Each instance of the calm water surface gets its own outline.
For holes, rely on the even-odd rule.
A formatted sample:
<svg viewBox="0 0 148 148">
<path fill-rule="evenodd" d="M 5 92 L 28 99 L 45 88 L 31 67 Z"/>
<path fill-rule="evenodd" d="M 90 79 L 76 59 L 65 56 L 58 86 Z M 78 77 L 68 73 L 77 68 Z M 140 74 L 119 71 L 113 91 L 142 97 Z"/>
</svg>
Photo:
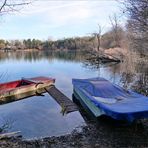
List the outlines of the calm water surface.
<svg viewBox="0 0 148 148">
<path fill-rule="evenodd" d="M 0 81 L 3 82 L 19 79 L 22 77 L 27 77 L 25 78 L 40 76 L 45 76 L 52 77 L 56 79 L 56 87 L 58 88 L 65 94 L 70 98 L 72 98 L 73 89 L 72 84 L 72 78 L 88 78 L 101 76 L 115 83 L 120 84 L 120 80 L 121 76 L 120 71 L 121 68 L 117 65 L 107 66 L 103 65 L 99 65 L 100 68 L 95 68 L 90 64 L 86 62 L 84 53 L 76 52 L 55 52 L 57 53 L 49 52 L 10 52 L 6 53 L 0 53 L 0 73 L 1 77 Z M 3 105 L 0 105 L 0 125 L 6 122 L 11 123 L 9 131 L 20 131 L 24 138 L 36 138 L 48 136 L 54 136 L 66 134 L 71 132 L 75 128 L 86 124 L 79 112 L 74 112 L 64 116 L 61 113 L 61 107 L 55 102 L 53 98 L 46 93 L 45 96 L 35 96 L 30 98 L 15 102 Z"/>
</svg>

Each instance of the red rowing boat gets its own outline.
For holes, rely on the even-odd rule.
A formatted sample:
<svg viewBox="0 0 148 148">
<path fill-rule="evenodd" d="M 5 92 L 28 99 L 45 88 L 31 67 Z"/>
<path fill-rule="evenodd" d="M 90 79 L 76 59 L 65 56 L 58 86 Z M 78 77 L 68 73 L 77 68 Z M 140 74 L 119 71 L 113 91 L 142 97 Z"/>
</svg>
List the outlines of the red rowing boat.
<svg viewBox="0 0 148 148">
<path fill-rule="evenodd" d="M 30 79 L 23 78 L 20 80 L 4 83 L 1 83 L 0 86 L 0 103 L 2 100 L 2 103 L 4 99 L 10 97 L 14 97 L 12 96 L 23 94 L 28 92 L 35 91 L 35 90 L 45 88 L 46 86 L 53 85 L 55 83 L 55 79 L 46 77 L 36 77 L 34 78 L 28 78 Z"/>
</svg>

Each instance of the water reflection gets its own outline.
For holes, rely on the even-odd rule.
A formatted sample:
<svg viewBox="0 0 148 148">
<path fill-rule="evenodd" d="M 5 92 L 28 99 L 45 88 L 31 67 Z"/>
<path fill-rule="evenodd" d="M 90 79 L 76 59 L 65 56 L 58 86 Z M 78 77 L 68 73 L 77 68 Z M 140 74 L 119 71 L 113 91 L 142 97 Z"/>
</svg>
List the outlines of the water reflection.
<svg viewBox="0 0 148 148">
<path fill-rule="evenodd" d="M 148 69 L 147 60 L 140 59 L 139 61 L 134 57 L 130 56 L 132 57 L 126 57 L 122 63 L 108 63 L 104 64 L 99 62 L 101 61 L 93 60 L 84 60 L 84 66 L 92 70 L 97 70 L 98 68 L 98 76 L 102 76 L 101 74 L 102 68 L 103 66 L 103 69 L 106 69 L 106 73 L 103 77 L 107 78 L 114 83 L 116 83 L 127 89 L 132 89 L 144 95 L 148 96 Z M 107 76 L 107 72 L 109 76 L 109 79 Z M 138 56 L 137 58 L 139 58 Z"/>
<path fill-rule="evenodd" d="M 32 51 L 33 52 L 23 51 L 18 51 L 14 52 L 0 52 L 0 73 L 1 77 L 0 81 L 3 82 L 15 80 L 24 77 L 48 76 L 52 77 L 56 79 L 56 87 L 58 88 L 71 99 L 73 91 L 71 82 L 72 78 L 84 78 L 99 77 L 97 76 L 103 77 L 109 80 L 126 88 L 131 88 L 143 94 L 148 95 L 148 69 L 147 64 L 142 63 L 138 64 L 128 61 L 118 64 L 113 63 L 104 65 L 90 61 L 86 61 L 85 56 L 86 52 L 78 52 L 74 51 L 70 52 L 66 51 L 67 52 Z M 42 137 L 47 136 L 60 135 L 71 132 L 74 128 L 85 124 L 84 120 L 78 111 L 64 116 L 60 113 L 61 107 L 47 94 L 44 96 L 34 96 L 28 99 L 23 100 L 15 102 L 0 106 L 0 126 L 2 123 L 2 118 L 11 119 L 15 121 L 10 131 L 21 131 L 24 137 L 27 138 Z"/>
<path fill-rule="evenodd" d="M 44 97 L 39 96 L 35 96 L 21 101 L 10 103 L 5 105 L 1 105 L 0 110 L 0 116 L 1 120 L 0 125 L 4 123 L 5 122 L 2 122 L 3 118 L 8 119 L 10 119 L 14 121 L 12 127 L 7 131 L 20 131 L 24 138 L 36 138 L 48 136 L 54 136 L 66 134 L 72 131 L 76 127 L 84 125 L 84 123 L 83 119 L 80 115 L 79 112 L 75 112 L 64 116 L 60 113 L 61 109 L 61 107 L 47 94 L 46 93 Z"/>
<path fill-rule="evenodd" d="M 57 59 L 65 61 L 73 61 L 77 62 L 85 59 L 85 53 L 84 51 L 78 52 L 80 51 L 63 51 L 65 52 L 61 51 L 39 51 L 33 50 L 35 51 L 31 50 L 33 51 L 21 51 L 9 52 L 11 51 L 4 52 L 0 51 L 0 61 L 9 60 L 11 59 L 19 61 L 20 60 L 31 61 L 29 62 L 34 61 L 36 61 L 44 59 L 49 59 L 47 60 L 51 61 L 55 59 Z"/>
<path fill-rule="evenodd" d="M 63 116 L 61 112 L 61 107 L 54 101 L 55 100 L 46 93 L 44 97 L 40 96 L 34 96 L 30 98 L 23 100 L 3 105 L 0 106 L 0 127 L 3 123 L 2 120 L 3 118 L 7 119 L 11 119 L 15 122 L 9 131 L 21 131 L 24 138 L 30 138 L 50 136 L 61 135 L 71 132 L 75 128 L 80 126 L 85 125 L 85 123 L 81 115 L 77 112 L 71 113 L 65 116 Z M 58 53 L 46 52 L 22 52 L 10 52 L 2 54 L 1 59 L 0 68 L 2 73 L 7 72 L 7 77 L 1 77 L 1 82 L 9 81 L 19 79 L 22 77 L 33 77 L 42 75 L 45 76 L 50 76 L 56 78 L 56 86 L 66 94 L 67 96 L 71 98 L 72 92 L 72 88 L 71 81 L 72 77 L 79 76 L 84 77 L 84 76 L 88 77 L 92 76 L 92 73 L 86 73 L 84 68 L 81 69 L 81 54 L 56 52 Z"/>
<path fill-rule="evenodd" d="M 133 61 L 133 62 L 126 61 L 122 64 L 121 65 L 121 81 L 124 87 L 126 88 L 135 90 L 135 91 L 147 96 L 148 96 L 148 68 L 147 61 L 137 62 Z"/>
</svg>

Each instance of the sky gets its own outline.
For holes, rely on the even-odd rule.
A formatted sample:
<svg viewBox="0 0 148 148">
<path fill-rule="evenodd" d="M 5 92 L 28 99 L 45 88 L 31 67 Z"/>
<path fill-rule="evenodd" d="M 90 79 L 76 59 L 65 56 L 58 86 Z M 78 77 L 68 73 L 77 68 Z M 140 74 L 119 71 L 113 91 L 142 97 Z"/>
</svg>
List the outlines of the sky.
<svg viewBox="0 0 148 148">
<path fill-rule="evenodd" d="M 82 36 L 87 36 L 98 31 L 98 23 L 102 28 L 102 32 L 106 32 L 111 26 L 110 19 L 109 21 L 109 16 L 116 14 L 119 18 L 121 24 L 124 24 L 125 20 L 122 18 L 121 7 L 119 3 L 115 0 L 34 0 L 32 3 L 26 6 L 18 12 L 13 13 L 1 16 L 0 17 L 0 38 L 8 40 L 15 39 L 25 39 L 29 38 L 33 39 L 34 38 L 43 40 L 52 39 L 59 39 L 71 37 Z"/>
</svg>

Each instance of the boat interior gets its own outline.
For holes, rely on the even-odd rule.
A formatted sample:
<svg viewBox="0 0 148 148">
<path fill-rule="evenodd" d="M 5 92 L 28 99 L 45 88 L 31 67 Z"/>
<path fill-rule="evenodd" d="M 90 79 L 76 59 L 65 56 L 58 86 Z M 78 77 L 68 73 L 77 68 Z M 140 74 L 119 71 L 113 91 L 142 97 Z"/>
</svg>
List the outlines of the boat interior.
<svg viewBox="0 0 148 148">
<path fill-rule="evenodd" d="M 6 83 L 4 83 L 0 84 L 0 91 L 6 89 L 11 89 L 16 88 L 22 86 L 30 85 L 31 83 L 31 82 L 23 80 L 18 80 L 20 81 L 14 81 Z"/>
</svg>

